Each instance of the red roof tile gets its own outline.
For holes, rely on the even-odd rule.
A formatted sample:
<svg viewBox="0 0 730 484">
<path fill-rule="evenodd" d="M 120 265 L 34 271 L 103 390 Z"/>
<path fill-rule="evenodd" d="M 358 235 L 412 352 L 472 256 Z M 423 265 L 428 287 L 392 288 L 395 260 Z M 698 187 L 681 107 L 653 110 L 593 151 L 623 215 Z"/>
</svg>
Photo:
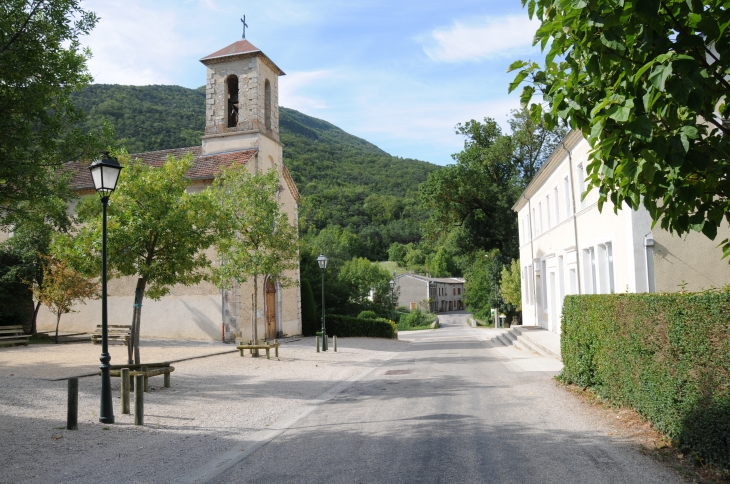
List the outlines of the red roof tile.
<svg viewBox="0 0 730 484">
<path fill-rule="evenodd" d="M 228 60 L 233 60 L 228 58 L 242 57 L 243 58 L 257 56 L 262 57 L 279 76 L 286 74 L 270 59 L 259 49 L 244 39 L 233 43 L 228 46 L 200 59 L 203 64 L 207 65 Z"/>
<path fill-rule="evenodd" d="M 243 39 L 233 43 L 226 47 L 209 55 L 202 58 L 201 61 L 215 58 L 229 56 L 233 55 L 250 53 L 255 52 L 262 52 L 258 48 L 254 46 L 247 40 Z"/>
<path fill-rule="evenodd" d="M 192 153 L 194 157 L 194 164 L 186 174 L 191 180 L 200 180 L 213 179 L 220 169 L 235 164 L 245 164 L 257 153 L 258 149 L 252 149 L 208 155 L 203 155 L 200 146 L 180 148 L 132 154 L 130 156 L 135 159 L 139 159 L 151 166 L 162 166 L 170 154 L 178 158 L 188 153 Z M 94 189 L 93 183 L 87 163 L 71 162 L 66 165 L 67 169 L 73 172 L 71 187 L 75 190 Z"/>
</svg>

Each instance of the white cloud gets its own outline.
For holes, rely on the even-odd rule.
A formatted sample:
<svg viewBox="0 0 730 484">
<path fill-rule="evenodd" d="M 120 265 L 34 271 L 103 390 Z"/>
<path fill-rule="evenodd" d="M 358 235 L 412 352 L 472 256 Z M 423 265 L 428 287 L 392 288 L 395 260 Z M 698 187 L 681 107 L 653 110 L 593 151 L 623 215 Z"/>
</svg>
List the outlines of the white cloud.
<svg viewBox="0 0 730 484">
<path fill-rule="evenodd" d="M 330 70 L 319 70 L 315 71 L 304 71 L 289 73 L 285 76 L 279 79 L 279 105 L 302 111 L 327 109 L 327 105 L 324 100 L 314 96 L 301 94 L 301 91 L 306 90 L 314 84 L 333 79 L 335 73 Z"/>
<path fill-rule="evenodd" d="M 172 9 L 138 4 L 131 2 L 93 0 L 85 3 L 85 7 L 97 13 L 101 19 L 90 35 L 83 40 L 85 44 L 91 47 L 93 57 L 88 63 L 89 70 L 97 83 L 127 84 L 135 85 L 158 84 L 177 84 L 181 67 L 188 68 L 190 53 L 199 49 L 194 38 L 185 36 L 186 27 L 184 19 Z"/>
<path fill-rule="evenodd" d="M 510 55 L 519 50 L 524 50 L 530 48 L 535 33 L 540 24 L 536 18 L 531 21 L 524 15 L 509 16 L 488 18 L 478 24 L 467 24 L 455 21 L 450 27 L 440 28 L 433 30 L 428 37 L 420 39 L 423 45 L 424 52 L 433 60 L 439 62 L 454 62 L 477 61 L 498 56 Z"/>
</svg>

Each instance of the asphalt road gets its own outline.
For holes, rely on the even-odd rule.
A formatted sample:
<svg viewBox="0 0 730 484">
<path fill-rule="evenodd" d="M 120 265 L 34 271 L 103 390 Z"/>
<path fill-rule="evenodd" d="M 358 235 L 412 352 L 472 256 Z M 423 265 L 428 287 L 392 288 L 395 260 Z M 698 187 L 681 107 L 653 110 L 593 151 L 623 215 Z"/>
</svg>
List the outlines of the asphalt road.
<svg viewBox="0 0 730 484">
<path fill-rule="evenodd" d="M 555 385 L 551 378 L 556 373 L 540 371 L 517 371 L 505 358 L 503 350 L 484 340 L 482 330 L 466 327 L 464 314 L 442 317 L 442 329 L 403 336 L 414 340 L 405 350 L 321 405 L 263 446 L 211 481 L 219 483 L 260 482 L 289 483 L 663 483 L 684 482 L 672 471 L 640 453 L 634 444 L 609 436 L 599 421 L 569 394 Z"/>
</svg>

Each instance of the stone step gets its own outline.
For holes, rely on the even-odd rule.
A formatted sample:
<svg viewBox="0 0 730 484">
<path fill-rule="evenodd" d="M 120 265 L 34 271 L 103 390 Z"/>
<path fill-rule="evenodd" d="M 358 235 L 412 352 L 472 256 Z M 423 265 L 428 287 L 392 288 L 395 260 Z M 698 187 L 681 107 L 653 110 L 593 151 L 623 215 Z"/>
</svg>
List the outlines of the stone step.
<svg viewBox="0 0 730 484">
<path fill-rule="evenodd" d="M 553 349 L 531 337 L 531 333 L 534 331 L 538 331 L 547 333 L 547 330 L 541 329 L 527 329 L 524 327 L 517 326 L 510 329 L 518 334 L 518 339 L 522 340 L 526 344 L 533 348 L 537 352 L 545 356 L 547 356 L 561 360 L 560 354 Z M 555 335 L 559 345 L 559 336 Z"/>
</svg>

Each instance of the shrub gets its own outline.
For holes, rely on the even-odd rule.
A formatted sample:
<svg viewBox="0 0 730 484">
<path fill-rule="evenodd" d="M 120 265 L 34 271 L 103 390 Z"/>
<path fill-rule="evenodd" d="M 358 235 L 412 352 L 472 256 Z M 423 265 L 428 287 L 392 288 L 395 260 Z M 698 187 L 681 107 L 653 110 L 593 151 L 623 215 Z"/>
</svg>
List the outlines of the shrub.
<svg viewBox="0 0 730 484">
<path fill-rule="evenodd" d="M 328 335 L 335 335 L 339 337 L 356 337 L 360 336 L 367 337 L 376 337 L 393 339 L 397 337 L 397 328 L 395 322 L 382 318 L 373 319 L 352 317 L 337 315 L 326 315 L 326 329 Z"/>
<path fill-rule="evenodd" d="M 591 388 L 600 396 L 618 404 L 631 407 L 650 420 L 656 429 L 668 435 L 682 451 L 693 451 L 701 460 L 730 469 L 730 292 L 707 292 L 692 294 L 635 294 L 567 296 L 564 304 L 561 346 L 564 365 L 561 379 L 569 383 Z"/>
<path fill-rule="evenodd" d="M 377 319 L 378 315 L 374 312 L 376 311 L 368 310 L 363 310 L 365 311 L 361 311 L 358 315 L 357 318 L 366 319 Z"/>
<path fill-rule="evenodd" d="M 314 335 L 318 328 L 319 319 L 317 318 L 315 305 L 311 286 L 308 280 L 302 278 L 301 283 L 301 299 L 302 321 L 302 331 L 303 335 L 308 336 Z"/>
<path fill-rule="evenodd" d="M 397 326 L 399 330 L 409 330 L 415 328 L 420 328 L 428 326 L 435 320 L 435 315 L 422 312 L 418 307 L 416 309 L 405 314 L 401 314 Z"/>
</svg>

